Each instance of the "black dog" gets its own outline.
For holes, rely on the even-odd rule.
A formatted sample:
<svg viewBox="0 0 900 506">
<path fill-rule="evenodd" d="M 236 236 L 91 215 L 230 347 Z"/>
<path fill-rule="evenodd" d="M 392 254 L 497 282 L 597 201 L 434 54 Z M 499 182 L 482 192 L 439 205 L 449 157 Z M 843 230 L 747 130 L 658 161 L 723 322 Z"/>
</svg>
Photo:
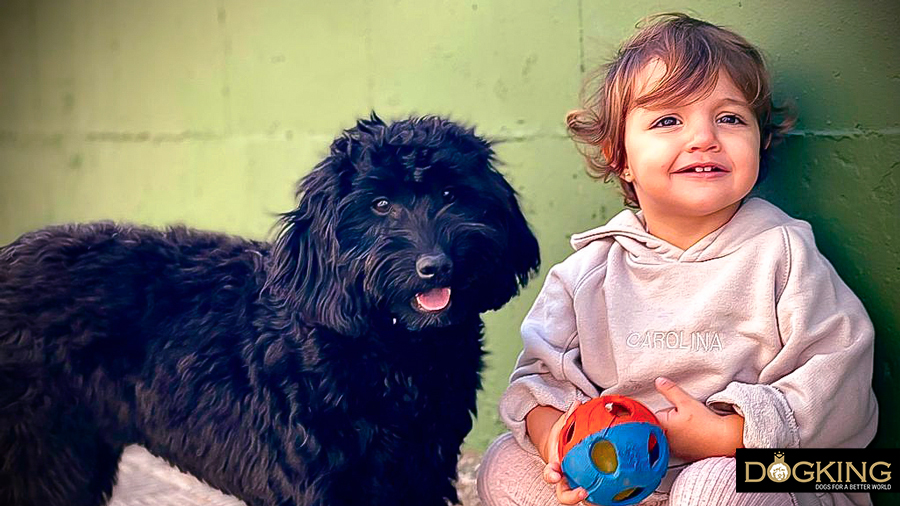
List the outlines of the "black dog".
<svg viewBox="0 0 900 506">
<path fill-rule="evenodd" d="M 27 234 L 0 250 L 0 504 L 11 506 L 96 506 L 105 503 L 112 489 L 120 455 L 125 445 L 137 443 L 215 487 L 255 505 L 440 505 L 457 501 L 454 483 L 460 444 L 472 425 L 482 359 L 480 312 L 502 307 L 539 267 L 538 246 L 517 204 L 514 190 L 493 167 L 494 155 L 489 143 L 454 123 L 433 116 L 385 124 L 374 115 L 332 142 L 329 155 L 298 185 L 299 208 L 282 216 L 282 230 L 274 245 L 178 227 L 163 231 L 108 223 L 52 227 Z"/>
</svg>

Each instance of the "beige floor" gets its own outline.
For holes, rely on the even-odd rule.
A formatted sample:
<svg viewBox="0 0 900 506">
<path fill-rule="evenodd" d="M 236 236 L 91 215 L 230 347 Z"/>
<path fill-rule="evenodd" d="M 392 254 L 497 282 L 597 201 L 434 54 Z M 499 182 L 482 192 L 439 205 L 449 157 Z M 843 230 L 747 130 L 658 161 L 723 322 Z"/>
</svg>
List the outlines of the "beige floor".
<svg viewBox="0 0 900 506">
<path fill-rule="evenodd" d="M 243 506 L 245 503 L 231 496 L 226 495 L 206 485 L 190 475 L 182 473 L 162 460 L 152 455 L 141 446 L 129 446 L 125 451 L 120 462 L 117 484 L 114 490 L 109 506 L 193 506 L 197 505 L 218 506 Z"/>
<path fill-rule="evenodd" d="M 182 473 L 138 446 L 129 446 L 124 453 L 119 467 L 118 482 L 114 490 L 109 506 L 240 506 L 246 503 L 215 490 L 189 475 Z M 465 453 L 460 462 L 458 488 L 463 506 L 480 506 L 475 493 L 475 474 L 480 457 L 476 454 Z"/>
</svg>

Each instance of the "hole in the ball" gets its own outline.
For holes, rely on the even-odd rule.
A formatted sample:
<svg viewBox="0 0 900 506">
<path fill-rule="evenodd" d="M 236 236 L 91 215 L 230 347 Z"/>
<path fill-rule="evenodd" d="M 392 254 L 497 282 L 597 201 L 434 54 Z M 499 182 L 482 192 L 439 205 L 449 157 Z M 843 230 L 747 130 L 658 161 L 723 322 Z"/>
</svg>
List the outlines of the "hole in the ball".
<svg viewBox="0 0 900 506">
<path fill-rule="evenodd" d="M 568 444 L 572 439 L 574 435 L 575 427 L 576 424 L 573 422 L 568 429 L 564 437 L 565 444 Z"/>
<path fill-rule="evenodd" d="M 618 466 L 617 458 L 615 448 L 610 441 L 602 439 L 593 444 L 591 451 L 591 459 L 594 465 L 601 473 L 608 474 L 614 473 Z"/>
<path fill-rule="evenodd" d="M 608 402 L 605 406 L 612 416 L 617 417 L 627 417 L 632 415 L 631 411 L 625 405 L 615 402 Z"/>
<path fill-rule="evenodd" d="M 658 442 L 655 434 L 651 433 L 648 440 L 648 446 L 649 462 L 652 468 L 659 459 L 660 455 L 660 451 Z"/>
<path fill-rule="evenodd" d="M 643 487 L 635 487 L 633 488 L 626 489 L 614 496 L 613 501 L 618 502 L 627 500 L 637 496 L 643 491 Z"/>
</svg>

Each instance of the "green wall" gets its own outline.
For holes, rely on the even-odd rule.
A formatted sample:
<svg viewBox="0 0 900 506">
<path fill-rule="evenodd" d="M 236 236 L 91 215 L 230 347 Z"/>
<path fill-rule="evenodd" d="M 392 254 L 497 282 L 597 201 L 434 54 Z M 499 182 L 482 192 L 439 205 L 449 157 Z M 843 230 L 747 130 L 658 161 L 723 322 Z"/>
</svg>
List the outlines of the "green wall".
<svg viewBox="0 0 900 506">
<path fill-rule="evenodd" d="M 92 0 L 0 1 L 0 245 L 28 230 L 52 223 L 110 218 L 157 225 L 178 222 L 260 238 L 270 237 L 273 214 L 292 207 L 293 184 L 317 162 L 334 136 L 373 108 L 386 119 L 426 113 L 446 114 L 499 141 L 497 151 L 539 237 L 546 264 L 531 288 L 501 311 L 487 315 L 488 366 L 477 425 L 466 444 L 480 450 L 502 430 L 495 407 L 519 350 L 518 326 L 549 267 L 569 254 L 568 235 L 603 223 L 622 207 L 614 188 L 590 181 L 564 128 L 564 114 L 575 106 L 584 73 L 609 56 L 643 15 L 680 9 L 735 29 L 763 48 L 771 60 L 777 99 L 791 99 L 800 115 L 799 127 L 777 151 L 778 159 L 762 193 L 791 213 L 813 222 L 821 249 L 865 303 L 877 327 L 876 388 L 881 404 L 880 446 L 900 447 L 895 395 L 900 382 L 900 194 L 900 39 L 893 34 L 900 18 L 898 2 L 691 1 L 687 2 L 561 0 L 375 1 Z"/>
</svg>

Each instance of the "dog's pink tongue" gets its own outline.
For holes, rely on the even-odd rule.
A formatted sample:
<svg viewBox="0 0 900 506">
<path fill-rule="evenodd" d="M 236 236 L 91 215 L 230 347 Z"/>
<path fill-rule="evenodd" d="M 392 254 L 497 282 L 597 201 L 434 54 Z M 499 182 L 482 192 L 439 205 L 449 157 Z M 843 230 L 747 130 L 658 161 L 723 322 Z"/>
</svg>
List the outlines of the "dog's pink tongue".
<svg viewBox="0 0 900 506">
<path fill-rule="evenodd" d="M 417 303 L 423 308 L 429 311 L 436 311 L 444 309 L 449 304 L 451 292 L 450 288 L 445 287 L 443 288 L 438 288 L 422 293 L 416 295 Z"/>
</svg>

